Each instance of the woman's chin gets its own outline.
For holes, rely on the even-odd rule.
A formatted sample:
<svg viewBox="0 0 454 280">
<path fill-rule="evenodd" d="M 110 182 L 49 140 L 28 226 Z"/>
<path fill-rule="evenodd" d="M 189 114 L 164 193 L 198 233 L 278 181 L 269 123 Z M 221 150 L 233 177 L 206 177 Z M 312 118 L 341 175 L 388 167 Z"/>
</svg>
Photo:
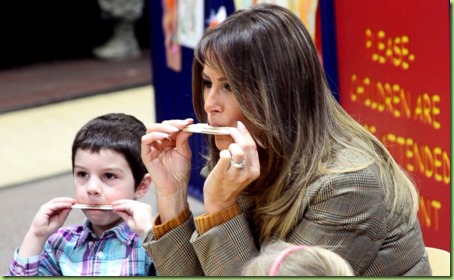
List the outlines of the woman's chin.
<svg viewBox="0 0 454 280">
<path fill-rule="evenodd" d="M 220 151 L 228 148 L 230 144 L 234 143 L 233 138 L 232 140 L 231 136 L 221 135 L 215 135 L 215 142 L 216 146 Z"/>
</svg>

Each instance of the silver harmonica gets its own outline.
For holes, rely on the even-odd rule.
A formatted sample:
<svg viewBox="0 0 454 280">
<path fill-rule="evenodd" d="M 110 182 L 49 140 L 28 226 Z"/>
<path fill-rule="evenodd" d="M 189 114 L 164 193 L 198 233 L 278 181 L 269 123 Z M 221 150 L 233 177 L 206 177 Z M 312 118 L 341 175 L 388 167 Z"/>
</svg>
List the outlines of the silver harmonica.
<svg viewBox="0 0 454 280">
<path fill-rule="evenodd" d="M 205 123 L 198 123 L 196 124 L 191 124 L 182 129 L 182 131 L 196 133 L 208 134 L 217 135 L 230 135 L 230 131 L 231 127 L 214 127 L 209 125 Z"/>
</svg>

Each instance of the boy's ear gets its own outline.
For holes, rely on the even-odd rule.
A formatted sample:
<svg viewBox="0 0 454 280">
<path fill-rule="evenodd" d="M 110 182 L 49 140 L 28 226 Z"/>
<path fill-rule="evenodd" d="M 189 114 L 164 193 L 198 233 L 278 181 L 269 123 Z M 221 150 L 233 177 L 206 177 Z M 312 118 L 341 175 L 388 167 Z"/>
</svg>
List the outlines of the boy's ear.
<svg viewBox="0 0 454 280">
<path fill-rule="evenodd" d="M 142 180 L 137 188 L 135 192 L 135 199 L 137 200 L 145 196 L 145 195 L 148 191 L 152 181 L 151 177 L 148 173 L 146 174 L 145 174 Z"/>
</svg>

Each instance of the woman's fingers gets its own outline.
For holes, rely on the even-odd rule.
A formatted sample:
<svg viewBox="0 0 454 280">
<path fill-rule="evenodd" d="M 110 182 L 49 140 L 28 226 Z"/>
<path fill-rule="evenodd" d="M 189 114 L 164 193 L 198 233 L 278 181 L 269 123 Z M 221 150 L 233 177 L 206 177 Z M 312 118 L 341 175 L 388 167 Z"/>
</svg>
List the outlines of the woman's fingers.
<svg viewBox="0 0 454 280">
<path fill-rule="evenodd" d="M 260 174 L 260 163 L 256 143 L 244 125 L 238 121 L 238 127 L 230 132 L 234 141 L 227 149 L 220 151 L 220 158 L 205 182 L 204 189 L 204 200 L 207 213 L 213 213 L 230 206 L 237 202 L 237 200 L 242 191 L 252 182 L 258 178 Z"/>
<path fill-rule="evenodd" d="M 247 129 L 241 121 L 238 121 L 237 129 L 232 129 L 231 135 L 235 142 L 229 146 L 229 150 L 232 156 L 232 167 L 235 167 L 240 170 L 247 167 L 254 181 L 259 175 L 260 171 L 260 164 L 258 155 L 257 146 L 255 141 Z"/>
<path fill-rule="evenodd" d="M 176 151 L 185 157 L 190 156 L 186 143 L 191 135 L 190 133 L 181 132 L 181 129 L 194 122 L 191 118 L 184 120 L 172 120 L 164 121 L 161 123 L 155 123 L 148 126 L 146 134 L 141 138 L 142 146 L 142 159 L 146 162 L 158 157 L 160 153 L 169 149 L 176 147 L 179 149 Z"/>
<path fill-rule="evenodd" d="M 187 189 L 191 168 L 191 152 L 189 142 L 190 133 L 181 131 L 184 127 L 193 122 L 192 118 L 184 120 L 170 120 L 148 126 L 146 135 L 142 136 L 142 159 L 149 173 L 156 188 L 157 198 L 157 205 L 162 222 L 170 220 L 177 216 L 185 208 L 187 201 Z M 134 216 L 139 213 L 133 213 Z"/>
<path fill-rule="evenodd" d="M 246 158 L 243 150 L 241 146 L 235 143 L 234 143 L 230 145 L 229 146 L 228 151 L 230 152 L 231 158 L 231 166 L 232 168 L 243 169 L 246 164 Z M 233 163 L 233 167 L 232 165 Z"/>
</svg>

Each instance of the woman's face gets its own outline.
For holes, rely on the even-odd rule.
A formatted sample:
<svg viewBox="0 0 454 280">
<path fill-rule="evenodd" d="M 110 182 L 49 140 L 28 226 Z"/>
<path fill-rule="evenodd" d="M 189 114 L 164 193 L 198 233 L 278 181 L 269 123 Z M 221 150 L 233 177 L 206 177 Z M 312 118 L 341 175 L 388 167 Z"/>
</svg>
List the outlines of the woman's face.
<svg viewBox="0 0 454 280">
<path fill-rule="evenodd" d="M 204 108 L 208 118 L 208 123 L 213 126 L 224 126 L 237 127 L 237 121 L 241 121 L 246 124 L 246 120 L 240 108 L 240 106 L 234 94 L 230 89 L 229 82 L 223 75 L 218 73 L 215 69 L 205 65 L 202 72 L 203 84 Z M 230 136 L 216 135 L 215 140 L 216 147 L 220 150 L 227 149 L 230 144 L 234 142 Z"/>
</svg>

